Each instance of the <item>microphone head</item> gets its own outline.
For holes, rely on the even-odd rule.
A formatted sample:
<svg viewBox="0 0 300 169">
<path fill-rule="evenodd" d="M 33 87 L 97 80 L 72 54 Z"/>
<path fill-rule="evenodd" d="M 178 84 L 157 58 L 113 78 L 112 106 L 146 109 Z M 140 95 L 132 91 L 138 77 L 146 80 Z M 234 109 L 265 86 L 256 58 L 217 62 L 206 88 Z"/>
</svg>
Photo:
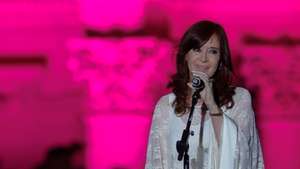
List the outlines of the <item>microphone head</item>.
<svg viewBox="0 0 300 169">
<path fill-rule="evenodd" d="M 204 83 L 199 76 L 195 75 L 193 75 L 192 80 L 192 87 L 196 89 L 201 89 L 201 91 L 204 87 Z"/>
</svg>

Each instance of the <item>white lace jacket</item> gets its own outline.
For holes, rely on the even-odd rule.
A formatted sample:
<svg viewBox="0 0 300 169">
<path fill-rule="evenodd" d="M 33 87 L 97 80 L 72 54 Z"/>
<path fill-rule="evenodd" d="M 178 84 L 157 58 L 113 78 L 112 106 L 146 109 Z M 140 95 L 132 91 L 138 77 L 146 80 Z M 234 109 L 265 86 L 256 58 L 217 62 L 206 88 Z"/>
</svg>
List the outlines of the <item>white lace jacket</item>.
<svg viewBox="0 0 300 169">
<path fill-rule="evenodd" d="M 160 98 L 160 99 L 156 105 L 152 121 L 147 150 L 147 157 L 145 167 L 145 169 L 183 169 L 183 162 L 177 160 L 176 141 L 180 140 L 183 130 L 186 126 L 188 114 L 179 117 L 174 114 L 174 109 L 171 105 L 175 98 L 175 94 L 171 93 Z M 224 117 L 229 118 L 237 127 L 237 143 L 234 154 L 235 168 L 240 169 L 264 169 L 263 157 L 260 143 L 256 128 L 254 114 L 252 106 L 250 93 L 245 89 L 238 86 L 235 90 L 236 94 L 233 97 L 235 104 L 232 109 L 227 109 L 223 106 L 221 108 L 224 113 Z M 201 168 L 196 162 L 199 155 L 198 147 L 199 143 L 200 123 L 200 114 L 201 107 L 199 106 L 195 108 L 191 128 L 195 135 L 189 137 L 189 145 L 190 169 L 199 169 Z M 210 140 L 207 136 L 209 131 L 204 130 L 203 143 L 211 144 L 216 144 L 216 140 Z M 206 164 L 211 161 L 210 157 L 207 157 L 207 153 L 204 145 L 204 150 L 202 155 Z M 206 125 L 210 118 L 210 117 L 205 115 L 204 129 Z M 219 167 L 210 167 L 210 168 L 203 166 L 203 168 L 216 169 Z M 214 149 L 213 151 L 218 151 L 218 149 Z"/>
</svg>

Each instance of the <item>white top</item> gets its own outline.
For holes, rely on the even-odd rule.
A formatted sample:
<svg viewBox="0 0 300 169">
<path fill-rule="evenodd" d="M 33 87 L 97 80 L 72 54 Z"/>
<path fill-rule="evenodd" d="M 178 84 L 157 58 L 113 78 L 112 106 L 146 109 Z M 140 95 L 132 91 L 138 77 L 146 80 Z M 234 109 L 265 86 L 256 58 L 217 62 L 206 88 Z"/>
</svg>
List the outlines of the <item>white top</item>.
<svg viewBox="0 0 300 169">
<path fill-rule="evenodd" d="M 245 89 L 238 86 L 235 90 L 235 95 L 233 96 L 234 104 L 233 108 L 227 110 L 225 106 L 221 107 L 221 108 L 224 113 L 223 118 L 223 122 L 221 132 L 221 140 L 220 147 L 218 147 L 214 134 L 213 126 L 209 115 L 205 116 L 202 147 L 199 143 L 201 112 L 201 107 L 197 106 L 194 111 L 193 118 L 190 130 L 194 132 L 194 135 L 189 135 L 189 145 L 190 169 L 263 169 L 264 167 L 262 152 L 256 128 L 254 114 L 252 106 L 250 93 Z M 182 132 L 186 125 L 189 113 L 182 116 L 176 116 L 172 104 L 175 98 L 175 94 L 171 93 L 160 98 L 155 108 L 149 138 L 145 169 L 183 169 L 183 162 L 177 160 L 178 154 L 176 148 L 176 142 L 181 139 Z"/>
</svg>

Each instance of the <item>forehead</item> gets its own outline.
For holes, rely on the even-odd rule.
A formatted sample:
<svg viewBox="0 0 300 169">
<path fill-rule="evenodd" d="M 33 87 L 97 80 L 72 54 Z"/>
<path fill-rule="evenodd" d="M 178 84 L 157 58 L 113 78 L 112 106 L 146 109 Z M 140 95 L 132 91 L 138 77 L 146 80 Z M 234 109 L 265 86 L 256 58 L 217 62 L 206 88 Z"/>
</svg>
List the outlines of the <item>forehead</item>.
<svg viewBox="0 0 300 169">
<path fill-rule="evenodd" d="M 220 42 L 219 37 L 215 34 L 213 34 L 210 38 L 202 47 L 212 47 L 219 48 L 220 46 Z"/>
</svg>

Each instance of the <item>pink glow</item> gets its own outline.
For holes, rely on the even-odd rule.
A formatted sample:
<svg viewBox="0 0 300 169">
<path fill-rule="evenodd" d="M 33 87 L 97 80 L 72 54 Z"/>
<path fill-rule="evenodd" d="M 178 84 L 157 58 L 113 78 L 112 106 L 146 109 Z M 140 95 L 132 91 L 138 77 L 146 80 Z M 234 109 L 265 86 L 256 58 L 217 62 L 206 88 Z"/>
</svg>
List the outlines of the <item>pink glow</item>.
<svg viewBox="0 0 300 169">
<path fill-rule="evenodd" d="M 101 0 L 79 0 L 80 4 L 81 16 L 82 20 L 90 26 L 96 27 L 104 31 L 107 31 L 112 28 L 119 28 L 130 30 L 134 30 L 141 27 L 142 22 L 142 18 L 144 14 L 144 7 L 147 0 L 129 0 L 125 1 L 121 0 L 113 0 L 109 1 Z"/>
<path fill-rule="evenodd" d="M 68 64 L 73 73 L 75 78 L 79 81 L 84 81 L 88 82 L 91 99 L 91 108 L 98 112 L 109 110 L 113 107 L 114 109 L 111 113 L 117 113 L 129 111 L 138 111 L 143 114 L 147 114 L 151 112 L 153 108 L 153 101 L 158 98 L 154 95 L 148 95 L 148 92 L 159 90 L 163 90 L 171 74 L 172 66 L 170 65 L 164 65 L 166 72 L 157 77 L 156 71 L 161 69 L 160 65 L 162 64 L 171 62 L 171 44 L 166 42 L 160 41 L 154 38 L 146 38 L 131 38 L 120 40 L 109 39 L 97 40 L 80 40 L 80 39 L 70 42 L 70 48 L 72 54 Z M 153 86 L 160 86 L 161 89 L 156 88 Z"/>
<path fill-rule="evenodd" d="M 130 115 L 113 116 L 109 115 L 100 115 L 98 116 L 94 116 L 87 119 L 87 123 L 88 131 L 87 136 L 89 141 L 88 143 L 89 147 L 87 151 L 89 152 L 88 160 L 90 169 L 112 169 L 113 167 L 132 168 L 143 168 L 145 160 L 145 151 L 146 153 L 145 145 L 147 141 L 149 126 L 150 122 L 148 118 L 142 116 Z"/>
<path fill-rule="evenodd" d="M 300 164 L 299 157 L 295 153 L 293 156 L 293 152 L 297 152 L 300 151 L 299 142 L 300 138 L 299 133 L 300 127 L 299 123 L 287 122 L 275 122 L 271 123 L 266 123 L 261 125 L 261 131 L 262 142 L 264 146 L 264 150 L 267 151 L 264 155 L 266 163 L 266 168 L 268 169 L 279 168 L 295 169 L 299 168 Z"/>
</svg>

